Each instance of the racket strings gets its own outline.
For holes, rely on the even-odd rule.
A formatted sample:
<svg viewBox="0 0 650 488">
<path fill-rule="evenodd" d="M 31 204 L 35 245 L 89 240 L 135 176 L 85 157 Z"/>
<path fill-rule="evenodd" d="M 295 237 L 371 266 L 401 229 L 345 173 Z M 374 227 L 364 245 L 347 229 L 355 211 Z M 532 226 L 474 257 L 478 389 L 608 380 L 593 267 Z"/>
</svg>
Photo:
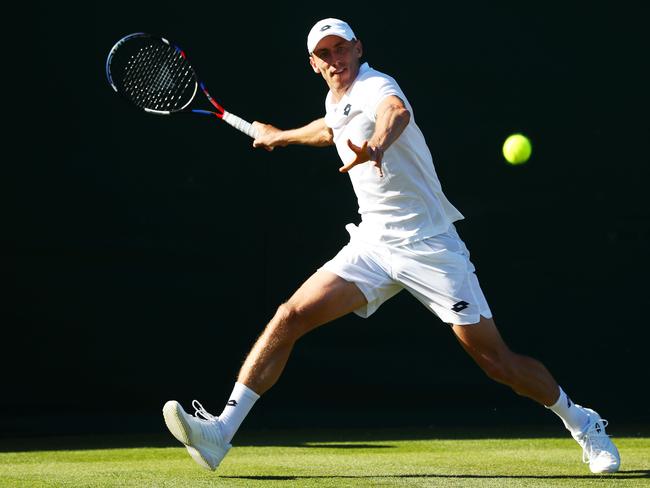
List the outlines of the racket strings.
<svg viewBox="0 0 650 488">
<path fill-rule="evenodd" d="M 172 72 L 174 65 L 174 60 L 175 50 L 167 46 L 150 46 L 145 49 L 145 62 L 143 65 L 144 75 L 142 87 L 143 89 L 139 94 L 141 99 L 140 102 L 148 108 L 156 110 L 168 110 L 176 108 L 173 104 L 167 104 L 165 98 L 173 81 Z"/>
<path fill-rule="evenodd" d="M 124 67 L 123 86 L 125 94 L 136 104 L 147 109 L 159 111 L 172 111 L 181 109 L 190 102 L 195 93 L 190 90 L 196 86 L 194 73 L 189 64 L 176 48 L 162 43 L 149 43 L 138 50 L 127 62 Z"/>
<path fill-rule="evenodd" d="M 170 104 L 176 97 L 176 101 L 180 100 L 180 95 L 185 92 L 185 91 L 193 80 L 193 73 L 185 59 L 177 50 L 174 54 L 176 62 L 172 66 L 170 73 L 165 74 L 167 78 L 163 91 L 167 94 L 165 101 L 169 100 Z"/>
<path fill-rule="evenodd" d="M 159 67 L 169 55 L 168 51 L 162 48 L 162 46 L 149 44 L 140 49 L 134 56 L 132 56 L 125 67 L 124 84 L 125 93 L 131 98 L 133 102 L 142 107 L 152 108 L 157 105 L 156 100 L 159 91 L 153 83 Z"/>
<path fill-rule="evenodd" d="M 158 52 L 158 59 L 154 58 L 155 53 L 149 53 L 146 47 L 135 54 L 129 61 L 126 66 L 123 84 L 125 93 L 137 104 L 142 106 L 147 89 L 150 84 L 150 79 L 151 75 L 150 68 L 151 64 L 159 61 L 162 53 Z"/>
<path fill-rule="evenodd" d="M 160 71 L 165 75 L 160 79 L 164 86 L 162 91 L 165 95 L 162 103 L 177 103 L 181 101 L 182 95 L 190 85 L 194 78 L 194 74 L 189 65 L 179 52 L 175 51 L 173 54 L 173 63 L 168 71 Z"/>
</svg>

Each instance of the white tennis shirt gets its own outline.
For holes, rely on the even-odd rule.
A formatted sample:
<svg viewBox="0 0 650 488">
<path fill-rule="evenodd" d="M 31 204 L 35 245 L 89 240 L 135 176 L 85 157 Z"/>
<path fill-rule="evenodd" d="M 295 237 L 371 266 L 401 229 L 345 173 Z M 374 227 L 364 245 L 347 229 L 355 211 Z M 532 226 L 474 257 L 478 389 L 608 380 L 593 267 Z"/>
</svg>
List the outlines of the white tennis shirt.
<svg viewBox="0 0 650 488">
<path fill-rule="evenodd" d="M 360 145 L 374 134 L 377 107 L 386 96 L 395 95 L 402 100 L 411 114 L 410 122 L 398 139 L 385 151 L 382 166 L 384 176 L 380 177 L 374 165 L 369 162 L 355 166 L 348 172 L 358 201 L 361 222 L 358 227 L 352 223 L 346 226 L 352 238 L 374 243 L 401 245 L 434 236 L 446 231 L 451 223 L 465 217 L 445 198 L 433 164 L 433 160 L 422 133 L 416 124 L 412 108 L 396 81 L 391 77 L 375 70 L 365 63 L 360 66 L 359 74 L 344 96 L 338 103 L 334 103 L 331 92 L 327 93 L 325 123 L 333 130 L 334 142 L 340 157 L 344 164 L 353 160 L 355 156 L 346 144 L 349 138 L 355 145 Z"/>
</svg>

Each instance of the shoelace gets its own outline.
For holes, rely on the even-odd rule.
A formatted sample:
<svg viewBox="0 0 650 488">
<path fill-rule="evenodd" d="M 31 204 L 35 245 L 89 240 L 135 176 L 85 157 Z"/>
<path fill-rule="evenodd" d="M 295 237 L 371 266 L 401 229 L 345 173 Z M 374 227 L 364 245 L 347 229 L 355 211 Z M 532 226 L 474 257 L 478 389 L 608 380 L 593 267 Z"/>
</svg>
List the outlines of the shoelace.
<svg viewBox="0 0 650 488">
<path fill-rule="evenodd" d="M 604 419 L 600 419 L 593 423 L 583 437 L 585 443 L 583 449 L 583 463 L 589 464 L 592 455 L 606 450 L 609 437 L 605 432 L 605 428 L 608 424 L 608 421 Z M 601 425 L 600 430 L 602 431 L 598 432 L 596 426 L 599 422 Z"/>
<path fill-rule="evenodd" d="M 218 417 L 215 416 L 206 411 L 202 405 L 198 400 L 192 400 L 192 406 L 195 410 L 194 416 L 197 418 L 208 421 L 217 421 Z"/>
</svg>

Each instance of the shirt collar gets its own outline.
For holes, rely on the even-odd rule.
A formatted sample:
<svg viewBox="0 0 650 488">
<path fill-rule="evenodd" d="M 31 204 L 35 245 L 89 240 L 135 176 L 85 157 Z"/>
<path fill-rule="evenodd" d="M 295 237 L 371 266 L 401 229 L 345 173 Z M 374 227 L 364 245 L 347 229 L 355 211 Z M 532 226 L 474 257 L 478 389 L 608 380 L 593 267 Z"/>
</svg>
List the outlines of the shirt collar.
<svg viewBox="0 0 650 488">
<path fill-rule="evenodd" d="M 347 100 L 354 86 L 361 76 L 367 72 L 371 69 L 368 63 L 364 62 L 359 68 L 359 72 L 358 72 L 357 76 L 339 102 L 335 103 L 332 100 L 332 94 L 329 90 L 326 99 L 326 103 L 334 106 L 338 106 L 343 100 Z"/>
<path fill-rule="evenodd" d="M 360 66 L 359 70 L 359 74 L 358 72 L 357 78 L 361 75 L 368 71 L 370 68 L 367 62 L 365 62 Z"/>
</svg>

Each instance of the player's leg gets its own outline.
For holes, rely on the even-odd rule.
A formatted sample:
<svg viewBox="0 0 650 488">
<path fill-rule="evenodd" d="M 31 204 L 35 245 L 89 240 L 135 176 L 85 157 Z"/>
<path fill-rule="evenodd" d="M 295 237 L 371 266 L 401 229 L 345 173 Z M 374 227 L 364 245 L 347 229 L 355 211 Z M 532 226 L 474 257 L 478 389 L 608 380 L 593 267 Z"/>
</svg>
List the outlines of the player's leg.
<svg viewBox="0 0 650 488">
<path fill-rule="evenodd" d="M 583 449 L 583 461 L 589 464 L 593 473 L 617 472 L 620 466 L 620 454 L 605 432 L 607 421 L 602 419 L 598 413 L 593 410 L 574 404 L 566 395 L 543 364 L 537 360 L 511 351 L 501 337 L 493 320 L 481 316 L 478 324 L 464 325 L 453 325 L 452 329 L 461 345 L 490 378 L 509 386 L 518 394 L 528 397 L 549 408 L 563 420 L 565 426 Z"/>
<path fill-rule="evenodd" d="M 542 363 L 537 360 L 511 351 L 504 341 L 491 318 L 492 314 L 479 284 L 474 267 L 469 258 L 469 252 L 452 225 L 448 232 L 405 246 L 395 251 L 394 268 L 397 272 L 399 281 L 412 294 L 446 323 L 453 324 L 453 330 L 460 343 L 481 368 L 492 378 L 511 387 L 516 393 L 530 398 L 546 406 L 559 416 L 583 449 L 593 472 L 607 472 L 616 471 L 620 463 L 618 452 L 605 433 L 604 427 L 606 423 L 592 410 L 581 407 L 571 402 Z"/>
<path fill-rule="evenodd" d="M 194 401 L 195 415 L 188 415 L 176 400 L 167 402 L 163 408 L 163 414 L 168 428 L 177 439 L 184 444 L 192 458 L 203 467 L 214 471 L 231 447 L 230 441 L 257 399 L 276 382 L 282 373 L 294 344 L 302 336 L 311 330 L 361 307 L 367 303 L 366 297 L 354 283 L 344 280 L 332 272 L 321 269 L 309 278 L 286 303 L 280 305 L 276 313 L 254 345 L 244 363 L 228 403 L 219 417 L 212 416 L 198 402 Z"/>
<path fill-rule="evenodd" d="M 543 405 L 547 406 L 555 404 L 559 396 L 559 386 L 552 376 L 543 364 L 537 360 L 511 351 L 502 338 L 493 320 L 480 316 L 479 324 L 467 325 L 453 325 L 452 329 L 460 343 L 466 351 L 491 379 L 510 386 L 519 395 L 528 397 Z"/>
<path fill-rule="evenodd" d="M 364 295 L 355 284 L 347 281 L 328 271 L 321 269 L 309 278 L 293 295 L 287 302 L 282 304 L 257 340 L 245 361 L 238 376 L 238 382 L 245 385 L 260 395 L 267 391 L 279 378 L 285 366 L 295 342 L 302 336 L 317 327 L 349 313 L 363 306 L 367 301 Z"/>
</svg>

